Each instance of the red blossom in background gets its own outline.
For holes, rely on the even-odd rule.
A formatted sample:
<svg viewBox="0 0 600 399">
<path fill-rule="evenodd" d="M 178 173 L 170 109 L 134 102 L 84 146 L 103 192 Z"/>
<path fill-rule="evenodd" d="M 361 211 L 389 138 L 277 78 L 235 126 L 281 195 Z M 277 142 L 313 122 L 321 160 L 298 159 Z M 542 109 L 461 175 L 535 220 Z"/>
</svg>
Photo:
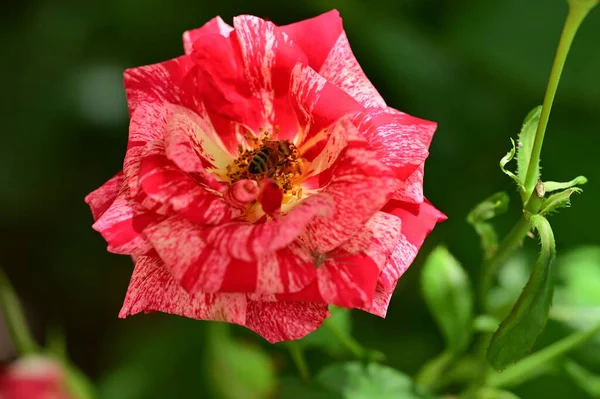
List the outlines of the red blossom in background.
<svg viewBox="0 0 600 399">
<path fill-rule="evenodd" d="M 71 397 L 65 392 L 63 371 L 59 365 L 50 359 L 36 355 L 31 355 L 19 359 L 4 369 L 0 369 L 0 399 L 68 399 Z"/>
<path fill-rule="evenodd" d="M 248 327 L 272 342 L 301 338 L 319 327 L 328 314 L 328 305 L 362 309 L 384 318 L 396 282 L 410 265 L 428 233 L 445 217 L 423 197 L 423 169 L 436 124 L 389 108 L 362 71 L 351 51 L 338 12 L 332 11 L 315 18 L 280 27 L 254 16 L 236 16 L 231 27 L 218 17 L 184 35 L 185 55 L 162 63 L 126 70 L 125 84 L 131 120 L 123 171 L 86 197 L 96 221 L 93 227 L 105 237 L 110 252 L 131 255 L 136 263 L 121 315 L 159 311 L 200 319 L 226 321 Z"/>
</svg>

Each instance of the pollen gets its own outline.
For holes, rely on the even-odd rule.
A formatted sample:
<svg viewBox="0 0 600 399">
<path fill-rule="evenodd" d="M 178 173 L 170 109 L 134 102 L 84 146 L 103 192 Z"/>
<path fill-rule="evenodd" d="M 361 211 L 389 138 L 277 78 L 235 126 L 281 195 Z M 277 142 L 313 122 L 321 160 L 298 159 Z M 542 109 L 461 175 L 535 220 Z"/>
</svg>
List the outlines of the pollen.
<svg viewBox="0 0 600 399">
<path fill-rule="evenodd" d="M 259 129 L 259 136 L 245 135 L 246 146 L 239 144 L 237 157 L 231 165 L 227 166 L 227 176 L 232 184 L 240 180 L 253 180 L 259 183 L 266 178 L 272 179 L 282 190 L 288 201 L 302 198 L 302 188 L 298 187 L 303 177 L 304 161 L 297 147 L 290 140 L 276 140 L 280 129 L 276 126 L 272 134 L 264 129 Z"/>
</svg>

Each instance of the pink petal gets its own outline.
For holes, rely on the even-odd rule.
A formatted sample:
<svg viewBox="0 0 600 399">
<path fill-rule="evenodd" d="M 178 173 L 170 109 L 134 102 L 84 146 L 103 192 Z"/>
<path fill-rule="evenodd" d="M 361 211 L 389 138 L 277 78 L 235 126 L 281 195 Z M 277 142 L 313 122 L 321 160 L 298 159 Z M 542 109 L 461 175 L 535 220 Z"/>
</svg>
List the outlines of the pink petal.
<svg viewBox="0 0 600 399">
<path fill-rule="evenodd" d="M 218 16 L 205 23 L 202 27 L 184 32 L 183 37 L 183 41 L 185 53 L 189 55 L 193 50 L 193 44 L 200 36 L 208 34 L 218 34 L 227 38 L 233 29 L 230 25 L 224 22 L 220 16 Z"/>
<path fill-rule="evenodd" d="M 325 318 L 329 317 L 328 306 L 324 304 L 305 302 L 265 302 L 249 301 L 247 309 L 247 315 L 246 326 L 260 335 L 272 343 L 282 341 L 299 339 L 316 330 L 321 326 Z"/>
<path fill-rule="evenodd" d="M 124 181 L 123 172 L 121 171 L 97 189 L 92 192 L 85 197 L 85 202 L 90 206 L 94 220 L 97 220 L 110 206 L 115 200 Z"/>
<path fill-rule="evenodd" d="M 317 329 L 328 315 L 327 304 L 261 302 L 249 300 L 245 294 L 199 294 L 191 295 L 181 288 L 159 258 L 142 256 L 138 259 L 119 318 L 124 318 L 130 315 L 142 312 L 148 313 L 157 311 L 179 315 L 196 319 L 224 321 L 245 326 L 273 343 L 283 340 L 298 339 Z"/>
<path fill-rule="evenodd" d="M 396 182 L 394 171 L 379 162 L 373 152 L 366 148 L 347 148 L 337 163 L 330 182 L 321 192 L 331 196 L 335 205 L 332 218 L 318 217 L 308 226 L 308 230 L 317 246 L 320 250 L 327 252 L 337 247 L 360 229 L 387 201 Z"/>
<path fill-rule="evenodd" d="M 308 58 L 308 65 L 315 70 L 319 70 L 333 48 L 335 43 L 343 32 L 342 21 L 337 10 L 332 10 L 316 17 L 288 25 L 277 27 L 278 32 L 283 32 L 289 37 L 301 48 Z"/>
<path fill-rule="evenodd" d="M 369 108 L 355 117 L 354 122 L 362 136 L 366 138 L 370 145 L 376 152 L 381 162 L 397 170 L 398 179 L 406 180 L 425 160 L 428 155 L 428 148 L 436 127 L 434 122 L 422 120 L 389 108 Z"/>
<path fill-rule="evenodd" d="M 126 185 L 111 205 L 94 224 L 92 227 L 101 234 L 108 243 L 108 251 L 119 254 L 138 255 L 143 255 L 153 250 L 150 244 L 141 231 L 149 225 L 160 221 L 160 217 L 144 208 L 130 198 L 128 192 Z"/>
<path fill-rule="evenodd" d="M 187 174 L 178 169 L 175 164 L 168 159 L 164 153 L 164 144 L 158 140 L 147 145 L 141 160 L 139 173 L 141 186 L 150 199 L 162 204 L 167 204 L 177 213 L 198 224 L 219 224 L 230 220 L 233 215 L 233 210 L 224 200 L 221 194 L 209 191 L 207 186 L 203 186 L 194 180 Z"/>
<path fill-rule="evenodd" d="M 297 141 L 300 151 L 304 157 L 310 160 L 321 152 L 327 141 L 325 129 L 331 126 L 344 116 L 361 111 L 363 107 L 348 95 L 330 83 L 318 74 L 311 68 L 298 63 L 293 69 L 290 84 L 290 94 L 289 101 L 294 107 L 300 126 L 300 132 Z M 316 147 L 311 152 L 307 153 L 312 147 Z"/>
<path fill-rule="evenodd" d="M 312 263 L 307 261 L 298 247 L 287 247 L 263 256 L 253 261 L 246 261 L 235 259 L 206 243 L 205 230 L 181 218 L 172 217 L 150 228 L 145 231 L 161 259 L 167 264 L 172 274 L 188 292 L 194 293 L 199 292 L 242 292 L 268 294 L 298 291 L 314 280 L 316 274 Z"/>
<path fill-rule="evenodd" d="M 310 163 L 305 173 L 307 178 L 317 175 L 331 168 L 338 159 L 343 150 L 347 145 L 349 132 L 354 132 L 356 129 L 352 124 L 349 117 L 343 117 L 332 127 L 327 132 L 327 142 L 320 153 L 310 161 Z M 314 188 L 322 186 L 317 184 Z"/>
<path fill-rule="evenodd" d="M 124 81 L 129 109 L 130 115 L 133 115 L 139 105 L 144 103 L 159 104 L 170 103 L 184 105 L 190 105 L 194 103 L 193 88 L 189 87 L 183 83 L 186 77 L 194 65 L 189 56 L 183 56 L 160 63 L 135 68 L 127 69 L 124 74 Z"/>
<path fill-rule="evenodd" d="M 393 194 L 392 199 L 417 204 L 422 203 L 424 199 L 423 192 L 424 164 L 421 164 L 404 182 L 403 181 Z"/>
</svg>

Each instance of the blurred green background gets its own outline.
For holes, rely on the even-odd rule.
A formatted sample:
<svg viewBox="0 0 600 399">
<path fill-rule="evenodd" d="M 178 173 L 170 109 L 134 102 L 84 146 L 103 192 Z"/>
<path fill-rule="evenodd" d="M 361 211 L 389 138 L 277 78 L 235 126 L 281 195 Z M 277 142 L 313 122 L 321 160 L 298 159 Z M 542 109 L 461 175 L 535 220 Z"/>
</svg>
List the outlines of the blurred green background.
<svg viewBox="0 0 600 399">
<path fill-rule="evenodd" d="M 100 386 L 105 399 L 207 398 L 203 368 L 205 323 L 159 314 L 119 320 L 117 316 L 132 268 L 130 258 L 106 253 L 104 240 L 91 229 L 92 217 L 82 198 L 120 170 L 125 149 L 128 123 L 122 80 L 123 69 L 169 59 L 182 54 L 181 33 L 220 14 L 228 23 L 235 14 L 250 13 L 284 25 L 337 7 L 341 12 L 352 47 L 368 76 L 391 106 L 439 123 L 426 170 L 425 192 L 429 199 L 450 217 L 430 237 L 416 262 L 402 279 L 391 304 L 387 321 L 353 311 L 355 336 L 366 345 L 386 353 L 390 365 L 410 374 L 442 348 L 442 339 L 422 301 L 417 281 L 423 258 L 436 243 L 443 242 L 476 275 L 480 257 L 478 239 L 464 218 L 474 204 L 501 188 L 512 194 L 511 212 L 498 223 L 504 233 L 519 216 L 517 194 L 510 181 L 501 174 L 497 163 L 509 148 L 509 136 L 515 137 L 527 112 L 541 102 L 557 42 L 567 9 L 564 0 L 348 0 L 279 2 L 275 1 L 107 0 L 31 0 L 26 2 L 8 1 L 0 5 L 3 91 L 0 104 L 3 138 L 0 147 L 0 261 L 22 297 L 40 340 L 49 326 L 64 326 L 71 356 Z M 599 244 L 597 204 L 600 198 L 598 147 L 600 140 L 600 10 L 594 10 L 580 30 L 564 72 L 542 153 L 543 175 L 549 180 L 569 180 L 580 173 L 590 178 L 583 195 L 573 198 L 574 206 L 552 218 L 559 252 L 580 244 Z M 583 397 L 583 392 L 560 373 L 524 385 L 516 391 L 524 398 Z M 281 375 L 294 372 L 283 346 L 271 346 L 249 333 L 235 330 L 248 340 L 269 350 Z M 558 326 L 551 324 L 541 343 L 565 334 Z M 307 353 L 313 366 L 330 360 L 317 351 Z M 4 361 L 12 354 L 3 347 Z"/>
</svg>

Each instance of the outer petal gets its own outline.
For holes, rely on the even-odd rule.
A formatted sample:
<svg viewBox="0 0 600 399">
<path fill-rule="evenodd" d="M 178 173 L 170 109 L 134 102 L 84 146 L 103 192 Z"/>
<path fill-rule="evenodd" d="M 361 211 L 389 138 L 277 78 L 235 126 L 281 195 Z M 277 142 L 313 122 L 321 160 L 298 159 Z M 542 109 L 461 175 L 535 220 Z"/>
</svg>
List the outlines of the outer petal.
<svg viewBox="0 0 600 399">
<path fill-rule="evenodd" d="M 164 62 L 135 68 L 127 69 L 124 74 L 124 81 L 129 110 L 131 116 L 140 104 L 145 103 L 159 104 L 166 103 L 178 104 L 190 106 L 200 101 L 194 95 L 195 90 L 184 83 L 186 77 L 194 65 L 189 56 L 183 56 Z"/>
<path fill-rule="evenodd" d="M 92 227 L 102 235 L 108 243 L 108 251 L 119 254 L 136 255 L 144 255 L 153 249 L 142 233 L 143 229 L 153 223 L 157 223 L 161 220 L 160 216 L 153 213 L 142 207 L 130 198 L 128 193 L 127 186 L 123 187 L 115 201 L 111 205 L 94 224 Z"/>
<path fill-rule="evenodd" d="M 384 289 L 379 283 L 376 288 L 372 303 L 369 306 L 362 309 L 363 310 L 380 317 L 385 318 L 387 313 L 388 308 L 391 300 L 395 285 L 388 290 Z"/>
<path fill-rule="evenodd" d="M 327 304 L 304 302 L 265 302 L 249 301 L 247 309 L 247 315 L 246 326 L 250 329 L 256 332 L 272 343 L 287 340 L 295 340 L 303 337 L 319 328 L 323 322 L 325 318 L 330 317 Z"/>
<path fill-rule="evenodd" d="M 421 164 L 399 187 L 393 194 L 392 199 L 406 202 L 419 204 L 424 201 L 423 190 L 424 168 L 424 164 Z"/>
<path fill-rule="evenodd" d="M 385 267 L 379 277 L 379 283 L 384 291 L 391 293 L 395 286 L 397 281 L 408 268 L 413 261 L 426 237 L 433 229 L 437 223 L 446 219 L 444 215 L 436 209 L 427 201 L 420 204 L 410 204 L 392 200 L 381 211 L 390 213 L 402 219 L 402 233 Z"/>
<path fill-rule="evenodd" d="M 400 217 L 402 220 L 402 233 L 412 245 L 419 249 L 426 237 L 433 229 L 437 223 L 448 219 L 445 215 L 434 207 L 430 202 L 425 199 L 423 203 L 419 204 L 412 204 L 394 200 L 389 201 L 381 211 Z"/>
<path fill-rule="evenodd" d="M 183 37 L 183 42 L 185 53 L 190 55 L 193 50 L 193 44 L 200 36 L 208 34 L 218 34 L 227 38 L 233 29 L 230 25 L 224 22 L 220 16 L 217 16 L 209 21 L 200 28 L 191 30 L 184 32 Z"/>
<path fill-rule="evenodd" d="M 286 26 L 278 27 L 280 31 L 284 32 L 304 51 L 308 58 L 308 65 L 318 72 L 327 80 L 351 96 L 365 107 L 385 107 L 386 105 L 383 99 L 365 75 L 352 52 L 347 38 L 342 26 L 342 21 L 337 10 L 333 10 L 319 16 Z"/>
<path fill-rule="evenodd" d="M 150 228 L 145 231 L 161 259 L 167 264 L 172 274 L 189 293 L 208 292 L 241 292 L 271 294 L 298 291 L 314 280 L 316 273 L 314 267 L 298 246 L 289 246 L 262 256 L 254 261 L 244 261 L 233 258 L 206 243 L 204 230 L 182 218 L 172 217 Z"/>
<path fill-rule="evenodd" d="M 123 318 L 135 313 L 159 311 L 197 319 L 225 321 L 248 327 L 273 343 L 283 340 L 298 339 L 317 329 L 328 315 L 327 304 L 258 302 L 249 300 L 245 294 L 201 294 L 191 295 L 183 290 L 158 258 L 145 256 L 138 258 L 124 304 L 119 316 Z"/>
<path fill-rule="evenodd" d="M 245 325 L 247 300 L 245 294 L 205 294 L 189 295 L 175 280 L 159 258 L 142 256 L 137 259 L 135 267 L 123 306 L 118 317 L 124 318 L 130 315 L 142 312 L 148 313 L 157 311 L 174 314 L 197 319 L 224 321 Z"/>
<path fill-rule="evenodd" d="M 399 179 L 406 180 L 425 160 L 428 155 L 428 148 L 436 127 L 434 122 L 422 120 L 389 108 L 370 108 L 355 117 L 354 122 L 362 136 L 366 138 L 370 145 L 376 152 L 381 162 L 395 169 Z"/>
<path fill-rule="evenodd" d="M 345 32 L 341 33 L 320 69 L 318 69 L 319 74 L 350 95 L 365 107 L 386 107 L 385 102 L 376 89 L 366 76 L 355 57 L 352 51 Z"/>
<path fill-rule="evenodd" d="M 121 171 L 108 181 L 85 197 L 85 202 L 90 206 L 94 220 L 97 220 L 110 206 L 115 200 L 124 181 L 123 172 Z"/>
<path fill-rule="evenodd" d="M 308 59 L 308 65 L 312 68 L 318 71 L 322 66 L 337 40 L 343 32 L 342 21 L 337 10 L 332 10 L 316 17 L 288 25 L 277 27 L 277 30 L 284 33 L 294 41 L 304 52 Z"/>
</svg>

